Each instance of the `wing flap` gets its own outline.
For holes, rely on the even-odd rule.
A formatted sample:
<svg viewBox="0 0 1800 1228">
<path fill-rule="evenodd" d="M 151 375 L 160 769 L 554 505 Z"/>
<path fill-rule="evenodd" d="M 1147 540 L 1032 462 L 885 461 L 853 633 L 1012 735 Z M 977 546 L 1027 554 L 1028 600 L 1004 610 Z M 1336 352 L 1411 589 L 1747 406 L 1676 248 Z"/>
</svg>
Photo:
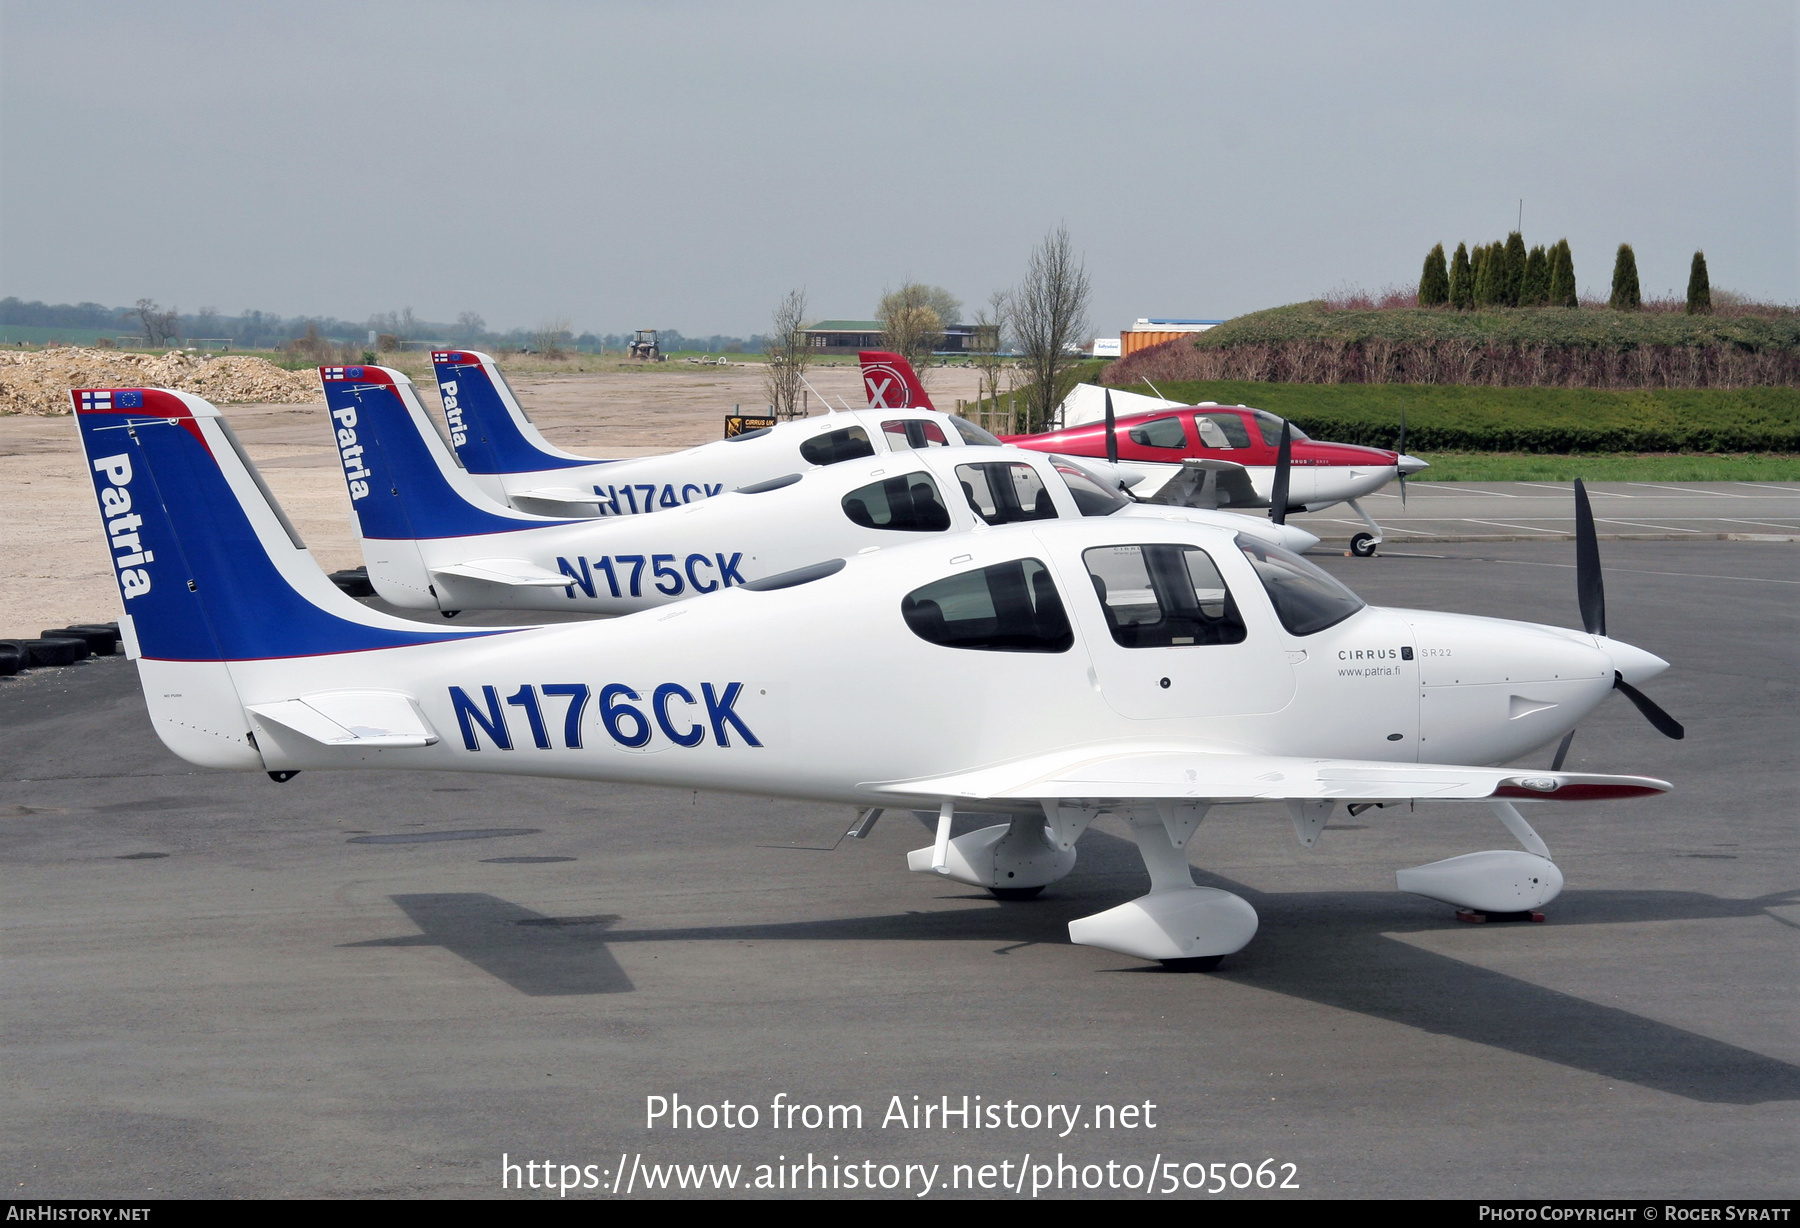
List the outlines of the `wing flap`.
<svg viewBox="0 0 1800 1228">
<path fill-rule="evenodd" d="M 255 716 L 322 745 L 376 748 L 424 747 L 440 740 L 410 695 L 394 692 L 354 691 L 321 693 L 290 700 L 245 706 Z"/>
<path fill-rule="evenodd" d="M 923 800 L 1049 801 L 1066 799 L 1207 801 L 1212 803 L 1336 799 L 1350 801 L 1477 800 L 1499 797 L 1527 800 L 1600 800 L 1668 792 L 1669 783 L 1644 777 L 1534 771 L 1529 769 L 1398 763 L 1237 754 L 1212 750 L 1179 751 L 1153 750 L 1045 757 L 936 778 L 865 785 L 871 793 Z"/>
</svg>

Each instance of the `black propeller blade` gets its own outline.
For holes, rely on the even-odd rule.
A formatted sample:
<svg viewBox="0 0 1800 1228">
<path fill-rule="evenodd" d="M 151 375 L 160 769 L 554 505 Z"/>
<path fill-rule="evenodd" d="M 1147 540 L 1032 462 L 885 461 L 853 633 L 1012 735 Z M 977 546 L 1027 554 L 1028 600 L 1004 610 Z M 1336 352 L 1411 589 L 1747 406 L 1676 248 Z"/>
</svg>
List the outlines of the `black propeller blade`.
<svg viewBox="0 0 1800 1228">
<path fill-rule="evenodd" d="M 1105 397 L 1106 454 L 1108 462 L 1117 466 L 1119 459 L 1116 432 L 1115 416 L 1110 391 L 1106 390 Z"/>
<path fill-rule="evenodd" d="M 1570 730 L 1563 738 L 1560 743 L 1553 759 L 1550 770 L 1554 772 L 1562 770 L 1575 735 L 1575 730 Z"/>
<path fill-rule="evenodd" d="M 1578 600 L 1585 630 L 1590 634 L 1603 637 L 1607 634 L 1604 589 L 1594 521 L 1584 483 L 1579 479 L 1575 480 L 1577 575 Z M 1684 727 L 1651 699 L 1629 683 L 1615 670 L 1614 688 L 1622 692 L 1657 730 L 1669 739 L 1680 740 L 1686 736 Z M 1570 739 L 1566 739 L 1558 755 L 1559 765 Z"/>
<path fill-rule="evenodd" d="M 1284 525 L 1288 507 L 1291 460 L 1291 429 L 1289 423 L 1284 419 L 1278 447 L 1278 454 L 1270 501 L 1270 518 L 1276 525 Z"/>
<path fill-rule="evenodd" d="M 1686 736 L 1684 727 L 1651 699 L 1623 679 L 1622 675 L 1615 671 L 1614 687 L 1625 695 L 1660 733 L 1673 740 L 1681 740 Z"/>
<path fill-rule="evenodd" d="M 1587 494 L 1582 479 L 1576 479 L 1574 485 L 1576 512 L 1576 540 L 1578 601 L 1585 630 L 1590 634 L 1606 636 L 1605 601 L 1596 532 Z"/>
<path fill-rule="evenodd" d="M 1400 412 L 1400 429 L 1397 453 L 1402 458 L 1406 455 L 1405 451 L 1407 428 L 1405 405 L 1402 396 Z M 1402 470 L 1398 475 L 1398 480 L 1403 509 L 1406 505 L 1406 489 L 1407 475 Z"/>
</svg>

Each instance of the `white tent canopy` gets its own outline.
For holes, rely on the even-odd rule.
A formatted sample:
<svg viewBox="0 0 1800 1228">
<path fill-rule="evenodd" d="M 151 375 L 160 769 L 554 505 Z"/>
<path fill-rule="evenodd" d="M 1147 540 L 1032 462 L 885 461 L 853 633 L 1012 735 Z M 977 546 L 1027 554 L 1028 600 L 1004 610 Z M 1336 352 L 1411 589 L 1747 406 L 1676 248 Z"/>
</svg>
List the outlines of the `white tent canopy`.
<svg viewBox="0 0 1800 1228">
<path fill-rule="evenodd" d="M 1104 421 L 1106 388 L 1090 384 L 1078 384 L 1067 396 L 1060 406 L 1062 426 L 1069 427 Z M 1180 402 L 1115 389 L 1111 390 L 1115 417 L 1158 409 L 1182 406 Z"/>
</svg>

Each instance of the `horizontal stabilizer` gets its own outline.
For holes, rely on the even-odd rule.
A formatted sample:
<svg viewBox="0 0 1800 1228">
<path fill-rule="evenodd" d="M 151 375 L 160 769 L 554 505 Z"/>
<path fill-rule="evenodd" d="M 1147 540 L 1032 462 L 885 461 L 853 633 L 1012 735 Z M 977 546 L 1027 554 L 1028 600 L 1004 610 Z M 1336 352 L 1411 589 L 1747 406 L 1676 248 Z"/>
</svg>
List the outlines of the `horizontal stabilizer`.
<svg viewBox="0 0 1800 1228">
<path fill-rule="evenodd" d="M 578 516 L 591 516 L 597 514 L 601 505 L 608 500 L 591 490 L 569 487 L 543 488 L 509 494 L 510 500 L 519 510 L 541 515 Z"/>
<path fill-rule="evenodd" d="M 430 568 L 434 577 L 456 577 L 509 586 L 558 588 L 567 587 L 572 583 L 571 577 L 560 572 L 551 571 L 528 561 L 516 559 L 481 559 L 463 563 Z"/>
<path fill-rule="evenodd" d="M 424 747 L 440 740 L 408 694 L 365 690 L 315 694 L 299 699 L 247 706 L 247 710 L 261 720 L 270 722 L 325 746 L 373 748 Z"/>
<path fill-rule="evenodd" d="M 1099 753 L 1072 751 L 945 777 L 868 786 L 873 792 L 907 798 L 1042 801 L 1062 799 L 1239 802 L 1338 799 L 1360 801 L 1519 799 L 1524 800 L 1598 800 L 1641 796 L 1669 791 L 1669 783 L 1651 778 L 1493 768 L 1234 754 L 1213 750 L 1173 751 L 1166 749 Z"/>
</svg>

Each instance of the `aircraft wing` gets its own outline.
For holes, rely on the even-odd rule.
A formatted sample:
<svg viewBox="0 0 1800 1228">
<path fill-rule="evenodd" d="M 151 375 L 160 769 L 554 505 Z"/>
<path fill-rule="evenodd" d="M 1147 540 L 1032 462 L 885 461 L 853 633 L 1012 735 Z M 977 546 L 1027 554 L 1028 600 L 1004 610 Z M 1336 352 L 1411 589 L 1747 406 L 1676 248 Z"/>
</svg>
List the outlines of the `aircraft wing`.
<svg viewBox="0 0 1800 1228">
<path fill-rule="evenodd" d="M 572 582 L 571 577 L 562 573 L 551 571 L 529 561 L 514 559 L 480 559 L 458 564 L 430 568 L 433 576 L 445 576 L 477 580 L 500 585 L 519 587 L 568 587 Z"/>
<path fill-rule="evenodd" d="M 1669 783 L 1651 778 L 1500 768 L 1234 754 L 1214 750 L 1078 750 L 934 778 L 866 785 L 872 793 L 929 801 L 956 800 L 1018 802 L 1161 800 L 1216 803 L 1339 799 L 1352 802 L 1423 800 L 1596 800 L 1642 796 L 1669 791 Z"/>
<path fill-rule="evenodd" d="M 1238 463 L 1221 459 L 1189 458 L 1183 461 L 1181 469 L 1168 479 L 1149 501 L 1169 505 L 1211 509 L 1227 506 L 1238 507 L 1258 505 L 1262 500 L 1256 491 L 1246 468 Z"/>
</svg>

